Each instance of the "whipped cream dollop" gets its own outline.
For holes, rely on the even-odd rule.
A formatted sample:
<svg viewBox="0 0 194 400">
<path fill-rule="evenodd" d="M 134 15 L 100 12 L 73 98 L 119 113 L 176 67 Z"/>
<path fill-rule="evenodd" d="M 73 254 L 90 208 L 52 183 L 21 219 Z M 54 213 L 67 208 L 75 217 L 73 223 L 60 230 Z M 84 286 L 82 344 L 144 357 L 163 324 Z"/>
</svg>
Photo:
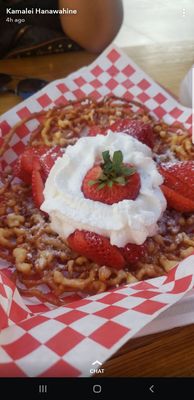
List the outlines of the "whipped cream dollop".
<svg viewBox="0 0 194 400">
<path fill-rule="evenodd" d="M 51 221 L 51 226 L 54 231 L 58 233 L 61 237 L 66 238 L 77 229 L 91 231 L 110 238 L 110 243 L 119 247 L 123 247 L 128 243 L 142 244 L 148 236 L 154 235 L 157 230 L 157 221 L 161 216 L 166 207 L 166 201 L 159 186 L 163 183 L 163 179 L 157 170 L 156 165 L 152 158 L 152 153 L 149 147 L 134 138 L 123 133 L 114 133 L 109 131 L 107 136 L 99 135 L 92 137 L 83 137 L 78 140 L 75 145 L 67 147 L 63 157 L 58 158 L 51 170 L 47 179 L 44 191 L 44 196 L 45 200 L 40 208 L 49 214 Z M 123 154 L 123 162 L 133 164 L 140 176 L 141 180 L 141 186 L 139 194 L 135 200 L 125 200 L 109 205 L 100 202 L 85 198 L 81 189 L 83 180 L 88 170 L 94 166 L 94 164 L 102 161 L 102 151 L 109 150 L 111 157 L 116 150 L 121 150 Z"/>
</svg>

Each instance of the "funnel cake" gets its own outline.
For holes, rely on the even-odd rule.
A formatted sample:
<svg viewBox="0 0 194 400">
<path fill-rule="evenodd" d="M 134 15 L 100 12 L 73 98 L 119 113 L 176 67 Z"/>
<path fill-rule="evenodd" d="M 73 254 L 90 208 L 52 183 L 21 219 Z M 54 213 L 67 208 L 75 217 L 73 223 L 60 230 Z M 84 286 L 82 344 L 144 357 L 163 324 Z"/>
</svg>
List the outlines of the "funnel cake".
<svg viewBox="0 0 194 400">
<path fill-rule="evenodd" d="M 40 125 L 32 134 L 26 149 L 16 162 L 13 168 L 8 167 L 1 173 L 0 240 L 0 257 L 9 262 L 12 279 L 15 281 L 21 294 L 59 305 L 65 303 L 65 292 L 74 292 L 92 294 L 102 292 L 113 287 L 166 274 L 175 265 L 194 251 L 194 151 L 189 133 L 181 126 L 170 127 L 162 121 L 155 121 L 146 108 L 139 103 L 126 101 L 115 97 L 108 97 L 98 101 L 88 98 L 66 104 L 35 115 L 31 115 L 27 120 L 39 117 Z M 87 243 L 91 246 L 91 240 L 82 229 L 81 246 L 77 228 L 68 236 L 59 235 L 53 228 L 48 214 L 39 208 L 44 200 L 44 186 L 57 159 L 65 154 L 65 147 L 73 145 L 83 136 L 107 135 L 110 129 L 116 136 L 121 132 L 135 138 L 134 140 L 143 143 L 147 147 L 162 179 L 160 189 L 167 202 L 167 209 L 163 210 L 157 222 L 157 231 L 149 234 L 143 243 L 125 243 L 124 247 L 111 244 L 110 239 L 97 232 L 91 232 L 101 238 L 101 245 L 105 246 L 106 258 L 109 244 L 111 256 L 112 246 L 117 247 L 124 260 L 120 265 L 103 262 L 103 258 L 96 258 L 93 252 L 84 251 Z M 6 135 L 1 152 L 2 156 L 18 125 Z M 116 170 L 117 175 L 111 175 L 115 184 L 125 184 Z M 109 163 L 108 169 L 115 169 Z M 109 175 L 104 178 L 110 182 Z M 127 166 L 121 163 L 121 169 Z M 25 161 L 25 152 L 28 152 Z"/>
</svg>

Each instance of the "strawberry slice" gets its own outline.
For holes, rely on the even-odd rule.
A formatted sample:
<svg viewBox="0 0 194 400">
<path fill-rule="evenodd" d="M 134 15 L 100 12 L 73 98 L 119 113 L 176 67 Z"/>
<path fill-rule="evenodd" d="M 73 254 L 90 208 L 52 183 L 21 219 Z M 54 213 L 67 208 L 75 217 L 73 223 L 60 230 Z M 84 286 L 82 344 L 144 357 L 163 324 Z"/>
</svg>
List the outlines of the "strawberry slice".
<svg viewBox="0 0 194 400">
<path fill-rule="evenodd" d="M 186 197 L 174 190 L 163 184 L 159 187 L 161 188 L 166 199 L 169 207 L 181 212 L 193 212 L 194 210 L 194 201 Z"/>
<path fill-rule="evenodd" d="M 41 155 L 48 151 L 48 147 L 46 146 L 42 146 L 38 147 L 26 147 L 25 151 L 20 155 L 17 161 L 14 166 L 13 173 L 15 177 L 17 177 L 25 182 L 25 183 L 30 184 L 31 182 L 32 171 L 34 167 L 35 163 L 36 164 L 36 168 L 38 167 L 39 161 Z"/>
<path fill-rule="evenodd" d="M 33 166 L 34 162 L 37 162 L 43 154 L 48 151 L 49 147 L 45 146 L 42 146 L 38 147 L 30 147 L 26 148 L 24 152 L 21 156 L 21 164 L 23 168 L 26 172 L 32 173 Z"/>
<path fill-rule="evenodd" d="M 154 145 L 154 136 L 153 131 L 151 125 L 142 121 L 138 120 L 131 120 L 127 118 L 128 119 L 120 119 L 114 122 L 110 127 L 110 129 L 114 132 L 122 132 L 134 137 L 135 138 L 148 146 L 152 149 Z"/>
<path fill-rule="evenodd" d="M 111 125 L 107 127 L 101 127 L 96 125 L 91 127 L 88 133 L 88 136 L 95 136 L 98 134 L 106 135 L 109 129 L 113 132 L 118 133 L 122 132 L 134 137 L 135 138 L 148 146 L 152 149 L 154 145 L 154 136 L 153 131 L 151 125 L 140 120 L 132 120 L 128 118 L 124 119 L 119 119 L 116 121 Z"/>
<path fill-rule="evenodd" d="M 31 184 L 31 174 L 30 174 L 23 169 L 21 161 L 21 157 L 19 157 L 19 158 L 14 165 L 13 170 L 13 176 L 18 178 L 22 180 L 25 183 L 29 185 Z"/>
<path fill-rule="evenodd" d="M 164 178 L 164 183 L 161 188 L 167 200 L 168 206 L 178 211 L 185 212 L 194 212 L 194 161 L 182 161 L 182 162 L 162 164 L 158 165 L 158 169 Z"/>
<path fill-rule="evenodd" d="M 35 167 L 32 172 L 32 193 L 34 202 L 37 208 L 41 208 L 40 207 L 44 200 L 43 192 L 44 188 L 44 184 L 42 179 L 41 174 L 39 169 Z"/>
<path fill-rule="evenodd" d="M 32 184 L 32 189 L 33 197 L 35 204 L 39 208 L 44 200 L 43 192 L 44 188 L 44 183 L 47 178 L 49 173 L 57 158 L 63 154 L 63 150 L 58 146 L 50 149 L 48 146 L 41 146 L 39 147 L 27 147 L 23 153 L 19 157 L 15 165 L 13 170 L 14 176 L 22 180 L 29 185 Z"/>
<path fill-rule="evenodd" d="M 158 167 L 158 169 L 161 174 L 164 178 L 164 185 L 174 190 L 181 195 L 194 201 L 194 161 L 181 161 L 183 162 L 160 164 Z"/>
<path fill-rule="evenodd" d="M 28 147 L 30 148 L 26 148 L 23 154 L 21 154 L 21 165 L 24 171 L 30 174 L 31 175 L 33 167 L 33 162 L 35 155 L 35 149 L 32 147 Z"/>
<path fill-rule="evenodd" d="M 118 269 L 122 269 L 125 265 L 125 261 L 123 256 L 119 249 L 115 246 L 110 244 L 109 239 L 93 232 L 76 230 L 73 234 L 70 235 L 68 239 L 68 243 L 71 249 L 79 254 L 84 256 L 100 265 L 106 265 Z"/>
<path fill-rule="evenodd" d="M 100 165 L 97 165 L 93 167 L 88 171 L 83 180 L 82 186 L 82 190 L 84 194 L 85 198 L 111 205 L 119 202 L 125 199 L 135 200 L 138 195 L 140 188 L 141 184 L 140 177 L 132 165 L 123 163 L 123 156 L 121 151 L 116 151 L 113 155 L 112 161 L 110 157 L 109 151 L 106 151 L 101 154 L 105 162 Z"/>
<path fill-rule="evenodd" d="M 15 164 L 13 174 L 17 177 L 25 182 L 30 185 L 32 176 L 32 172 L 34 168 L 41 170 L 41 173 L 45 182 L 47 178 L 49 173 L 57 158 L 63 155 L 63 150 L 58 146 L 51 148 L 47 146 L 41 146 L 39 147 L 26 147 L 25 151 L 21 154 Z"/>
<path fill-rule="evenodd" d="M 64 149 L 58 146 L 57 146 L 50 148 L 41 156 L 39 160 L 40 162 L 43 179 L 46 180 L 49 174 L 49 173 L 55 162 L 58 157 L 62 157 L 62 156 L 64 153 Z"/>
<path fill-rule="evenodd" d="M 73 234 L 70 235 L 68 239 L 68 243 L 71 249 L 76 252 L 99 264 L 109 266 L 118 269 L 122 269 L 128 264 L 133 264 L 135 263 L 145 256 L 146 248 L 145 242 L 143 245 L 138 245 L 129 243 L 123 248 L 118 248 L 117 246 L 111 245 L 109 239 L 93 232 L 76 230 Z"/>
<path fill-rule="evenodd" d="M 122 249 L 122 253 L 127 263 L 132 264 L 136 263 L 137 262 L 142 258 L 145 256 L 146 251 L 147 247 L 146 247 L 145 243 L 141 245 L 131 244 L 133 243 L 129 243 Z"/>
<path fill-rule="evenodd" d="M 63 155 L 64 150 L 57 146 L 55 147 L 51 149 L 47 147 L 43 148 L 43 147 L 39 150 L 39 154 L 37 151 L 35 154 L 35 156 L 33 160 L 32 181 L 32 189 L 33 197 L 35 204 L 39 209 L 44 200 L 43 189 L 44 191 L 44 183 L 46 180 L 51 169 L 55 162 L 57 158 Z"/>
</svg>

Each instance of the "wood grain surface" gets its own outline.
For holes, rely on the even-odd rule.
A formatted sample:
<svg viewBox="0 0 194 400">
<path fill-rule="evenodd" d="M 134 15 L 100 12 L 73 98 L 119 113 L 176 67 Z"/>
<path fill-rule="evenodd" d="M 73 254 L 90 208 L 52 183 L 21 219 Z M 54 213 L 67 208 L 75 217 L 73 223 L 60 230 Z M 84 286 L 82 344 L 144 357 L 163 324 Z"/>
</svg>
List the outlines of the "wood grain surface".
<svg viewBox="0 0 194 400">
<path fill-rule="evenodd" d="M 136 339 L 132 339 L 128 342 L 110 359 L 103 365 L 105 371 L 102 377 L 189 377 L 194 376 L 194 347 L 193 343 L 194 333 L 194 325 L 188 325 L 190 326 L 172 329 L 172 330 L 150 335 Z"/>
<path fill-rule="evenodd" d="M 108 377 L 176 377 L 194 376 L 194 324 L 189 326 L 178 328 L 168 331 L 130 340 L 116 354 L 103 365 L 105 371 L 103 376 Z M 154 79 L 173 93 L 178 97 L 180 82 L 188 70 L 194 62 L 194 42 L 180 42 L 178 43 L 170 43 L 163 45 L 155 45 L 126 48 L 125 51 L 138 65 Z M 64 77 L 81 67 L 89 64 L 95 59 L 95 55 L 85 52 L 75 52 L 75 53 L 52 55 L 41 57 L 0 61 L 0 72 L 27 77 L 37 77 L 46 79 L 50 81 Z M 0 115 L 21 101 L 20 97 L 10 94 L 0 94 Z M 17 81 L 16 79 L 13 83 L 13 87 Z"/>
<path fill-rule="evenodd" d="M 181 42 L 177 43 L 167 43 L 164 45 L 158 45 L 140 46 L 123 49 L 137 64 L 155 80 L 173 93 L 178 97 L 180 82 L 186 73 L 194 62 L 194 42 Z M 71 53 L 57 54 L 31 58 L 0 60 L 0 73 L 7 73 L 18 77 L 13 80 L 12 88 L 14 88 L 18 81 L 24 77 L 35 77 L 44 79 L 50 81 L 61 78 L 82 67 L 91 63 L 97 56 L 93 54 L 83 51 Z M 4 93 L 0 95 L 0 115 L 22 101 L 19 97 L 13 94 Z"/>
</svg>

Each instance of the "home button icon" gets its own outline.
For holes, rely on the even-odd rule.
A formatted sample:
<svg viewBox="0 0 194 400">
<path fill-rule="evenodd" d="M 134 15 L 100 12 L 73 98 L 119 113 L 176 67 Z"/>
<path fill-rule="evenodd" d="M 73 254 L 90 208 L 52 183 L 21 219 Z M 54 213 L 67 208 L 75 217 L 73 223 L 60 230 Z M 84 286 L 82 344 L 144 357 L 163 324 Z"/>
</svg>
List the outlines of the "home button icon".
<svg viewBox="0 0 194 400">
<path fill-rule="evenodd" d="M 93 385 L 93 392 L 96 393 L 101 393 L 102 389 L 101 385 L 97 384 Z"/>
</svg>

